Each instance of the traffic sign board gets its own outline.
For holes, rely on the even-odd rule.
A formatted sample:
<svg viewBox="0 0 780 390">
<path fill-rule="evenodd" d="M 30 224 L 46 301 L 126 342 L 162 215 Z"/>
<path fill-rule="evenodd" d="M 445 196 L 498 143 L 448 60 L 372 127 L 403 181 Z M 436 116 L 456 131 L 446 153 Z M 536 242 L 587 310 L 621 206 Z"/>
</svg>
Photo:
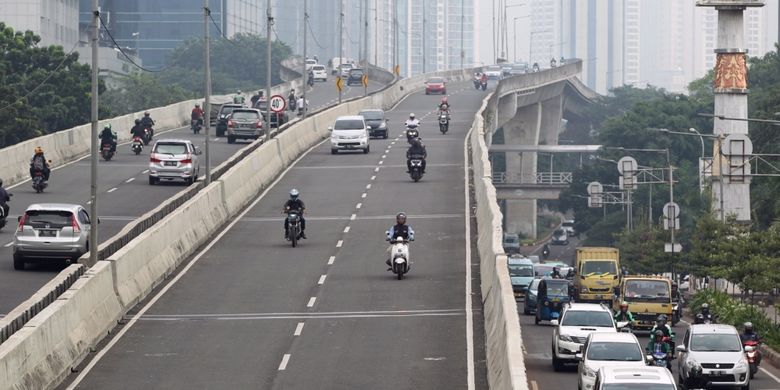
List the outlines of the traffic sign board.
<svg viewBox="0 0 780 390">
<path fill-rule="evenodd" d="M 337 77 L 336 80 L 336 87 L 339 92 L 341 92 L 342 91 L 344 86 L 344 82 L 342 78 L 341 77 Z"/>
<path fill-rule="evenodd" d="M 367 87 L 368 85 L 368 78 L 367 74 L 365 74 L 362 76 L 362 80 L 361 80 L 364 87 Z"/>
<path fill-rule="evenodd" d="M 276 113 L 283 112 L 286 108 L 287 104 L 285 99 L 283 96 L 279 95 L 272 95 L 269 102 L 271 111 L 276 112 Z"/>
<path fill-rule="evenodd" d="M 680 227 L 679 217 L 680 209 L 679 205 L 674 202 L 669 202 L 664 205 L 663 209 L 664 221 L 663 220 L 664 230 L 669 230 L 673 229 L 678 231 Z"/>
<path fill-rule="evenodd" d="M 617 167 L 619 173 L 625 176 L 632 176 L 635 174 L 638 165 L 636 160 L 632 157 L 626 156 L 618 160 Z"/>
<path fill-rule="evenodd" d="M 595 195 L 599 194 L 600 195 L 603 191 L 603 185 L 600 183 L 595 181 L 590 183 L 589 183 L 587 187 L 587 191 L 589 195 Z"/>
<path fill-rule="evenodd" d="M 682 245 L 679 243 L 673 243 L 675 244 L 669 243 L 665 243 L 665 252 L 668 253 L 681 253 L 682 251 Z"/>
</svg>

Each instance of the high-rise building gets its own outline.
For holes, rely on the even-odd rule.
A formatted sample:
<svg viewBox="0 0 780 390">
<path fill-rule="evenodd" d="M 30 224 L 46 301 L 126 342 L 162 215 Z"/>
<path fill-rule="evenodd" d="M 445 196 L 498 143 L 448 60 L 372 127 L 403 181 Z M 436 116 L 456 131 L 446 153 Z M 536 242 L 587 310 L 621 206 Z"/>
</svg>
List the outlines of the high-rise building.
<svg viewBox="0 0 780 390">
<path fill-rule="evenodd" d="M 475 0 L 406 0 L 407 12 L 405 42 L 409 49 L 407 53 L 407 65 L 406 74 L 414 74 L 455 68 L 460 67 L 462 51 L 464 67 L 474 63 L 474 37 L 475 27 L 474 10 Z"/>
<path fill-rule="evenodd" d="M 41 37 L 41 45 L 61 45 L 67 52 L 79 42 L 79 0 L 0 0 L 0 14 L 5 24 L 11 27 L 16 31 L 30 30 Z"/>
</svg>

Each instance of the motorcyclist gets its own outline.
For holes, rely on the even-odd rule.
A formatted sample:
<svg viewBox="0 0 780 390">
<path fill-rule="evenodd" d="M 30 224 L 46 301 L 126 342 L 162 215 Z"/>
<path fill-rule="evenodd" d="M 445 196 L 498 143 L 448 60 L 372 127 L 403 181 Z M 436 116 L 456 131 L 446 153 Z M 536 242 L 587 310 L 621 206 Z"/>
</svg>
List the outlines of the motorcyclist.
<svg viewBox="0 0 780 390">
<path fill-rule="evenodd" d="M 202 126 L 203 124 L 204 112 L 202 108 L 201 109 L 200 104 L 196 103 L 191 113 L 191 120 L 198 121 L 198 123 Z"/>
<path fill-rule="evenodd" d="M 308 108 L 308 100 L 304 100 L 303 96 L 301 95 L 297 100 L 296 105 L 299 112 L 300 113 L 301 113 Z"/>
<path fill-rule="evenodd" d="M 411 172 L 411 161 L 414 159 L 421 159 L 421 166 L 423 173 L 425 173 L 427 153 L 425 146 L 422 142 L 421 138 L 417 137 L 411 141 L 410 145 L 406 152 L 407 160 L 407 173 Z"/>
<path fill-rule="evenodd" d="M 399 212 L 396 216 L 396 224 L 391 227 L 387 233 L 387 240 L 390 241 L 400 236 L 404 241 L 414 241 L 414 232 L 411 226 L 406 224 L 406 214 L 403 212 Z M 391 268 L 391 261 L 389 257 L 386 261 L 386 264 Z M 392 243 L 388 250 L 389 251 L 392 247 Z"/>
<path fill-rule="evenodd" d="M 314 75 L 313 70 L 309 70 L 307 78 L 307 82 L 309 86 L 314 86 Z"/>
<path fill-rule="evenodd" d="M 34 155 L 31 160 L 30 165 L 30 173 L 31 179 L 37 170 L 40 170 L 43 174 L 45 182 L 49 180 L 50 172 L 50 167 L 48 162 L 44 155 L 43 149 L 38 145 L 34 150 Z"/>
<path fill-rule="evenodd" d="M 716 323 L 715 316 L 710 312 L 708 303 L 703 303 L 701 306 L 701 311 L 695 318 L 695 324 L 702 324 L 709 320 L 710 323 Z"/>
<path fill-rule="evenodd" d="M 150 113 L 148 111 L 144 113 L 144 117 L 141 120 L 142 125 L 146 128 L 149 129 L 150 134 L 149 135 L 149 139 L 152 139 L 153 137 L 154 132 L 153 127 L 155 125 L 155 121 L 150 117 Z"/>
<path fill-rule="evenodd" d="M 486 73 L 482 73 L 480 80 L 481 83 L 483 84 L 487 84 L 488 80 L 487 74 Z"/>
<path fill-rule="evenodd" d="M 117 144 L 117 134 L 113 131 L 110 123 L 106 124 L 104 128 L 99 135 L 99 139 L 101 140 L 101 144 L 111 144 L 111 152 L 115 152 Z"/>
<path fill-rule="evenodd" d="M 545 243 L 542 250 L 542 255 L 544 259 L 547 259 L 549 257 L 550 253 L 550 248 L 548 244 L 546 243 Z"/>
<path fill-rule="evenodd" d="M 290 211 L 297 211 L 300 217 L 301 234 L 299 238 L 306 239 L 305 230 L 306 224 L 304 216 L 305 206 L 304 202 L 299 198 L 299 191 L 296 189 L 292 189 L 289 194 L 290 199 L 287 200 L 284 205 L 283 213 L 287 213 Z M 286 217 L 284 221 L 284 226 L 285 238 L 288 238 L 288 232 L 289 223 Z"/>
<path fill-rule="evenodd" d="M 291 89 L 287 99 L 291 111 L 294 111 L 296 108 L 297 99 L 295 94 L 295 90 Z"/>
<path fill-rule="evenodd" d="M 674 343 L 676 336 L 673 331 L 670 325 L 667 324 L 667 319 L 666 315 L 662 314 L 656 318 L 656 324 L 651 331 L 651 334 L 655 334 L 656 331 L 661 331 L 665 337 L 669 337 L 669 343 L 672 344 Z"/>
<path fill-rule="evenodd" d="M 10 195 L 7 191 L 3 186 L 3 182 L 1 178 L 0 181 L 0 207 L 2 207 L 3 212 L 3 216 L 7 219 L 9 214 L 10 208 L 8 204 L 10 200 Z"/>
<path fill-rule="evenodd" d="M 670 361 L 672 356 L 672 352 L 671 348 L 668 343 L 663 341 L 664 335 L 663 331 L 659 330 L 651 332 L 652 337 L 646 346 L 645 349 L 648 354 L 652 354 L 658 349 L 667 355 L 667 360 Z M 671 367 L 671 362 L 668 362 L 668 367 Z"/>
<path fill-rule="evenodd" d="M 747 341 L 751 341 L 760 342 L 761 339 L 758 333 L 754 329 L 752 322 L 745 322 L 743 325 L 743 333 L 739 335 L 743 344 Z"/>
<path fill-rule="evenodd" d="M 256 107 L 258 102 L 259 100 L 260 102 L 261 95 L 261 91 L 259 91 L 251 97 L 250 100 L 252 107 Z"/>
<path fill-rule="evenodd" d="M 620 309 L 614 316 L 615 322 L 622 322 L 627 321 L 632 324 L 635 320 L 633 314 L 629 310 L 629 306 L 627 302 L 622 302 L 620 305 Z"/>
<path fill-rule="evenodd" d="M 682 295 L 676 282 L 673 282 L 671 286 L 671 298 L 673 302 L 682 302 Z"/>
<path fill-rule="evenodd" d="M 131 135 L 134 137 L 138 137 L 142 139 L 144 139 L 146 135 L 145 132 L 145 128 L 142 124 L 141 120 L 140 119 L 136 119 L 135 121 L 135 125 L 133 127 L 130 131 Z"/>
<path fill-rule="evenodd" d="M 446 113 L 448 120 L 450 116 L 450 107 L 451 107 L 446 96 L 443 96 L 438 106 L 439 114 Z"/>
<path fill-rule="evenodd" d="M 245 102 L 245 97 L 240 89 L 239 88 L 233 98 L 233 102 L 236 104 L 242 104 L 242 106 Z"/>
<path fill-rule="evenodd" d="M 559 267 L 555 266 L 552 271 L 551 273 L 551 277 L 554 279 L 562 279 L 562 275 L 560 273 Z"/>
<path fill-rule="evenodd" d="M 409 127 L 411 126 L 415 127 L 419 126 L 420 123 L 418 119 L 417 120 L 414 113 L 410 113 L 409 115 L 409 119 L 405 122 L 405 126 Z"/>
</svg>

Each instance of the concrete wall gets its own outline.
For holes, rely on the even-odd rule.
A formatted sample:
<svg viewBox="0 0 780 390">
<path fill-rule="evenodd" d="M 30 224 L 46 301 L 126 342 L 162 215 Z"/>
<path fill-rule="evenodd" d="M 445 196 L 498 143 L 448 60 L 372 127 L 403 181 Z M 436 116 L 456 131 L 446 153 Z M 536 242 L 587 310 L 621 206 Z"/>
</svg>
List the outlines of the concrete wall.
<svg viewBox="0 0 780 390">
<path fill-rule="evenodd" d="M 183 261 L 211 238 L 224 224 L 238 213 L 274 180 L 295 159 L 328 136 L 327 127 L 340 115 L 353 115 L 361 109 L 372 107 L 390 108 L 408 93 L 423 88 L 424 76 L 402 80 L 383 90 L 367 97 L 349 101 L 297 122 L 285 131 L 244 158 L 221 177 L 200 191 L 187 202 L 116 252 L 106 260 L 98 262 L 64 294 L 0 346 L 0 389 L 46 389 L 55 387 L 116 324 L 117 320 L 142 299 Z M 435 73 L 456 82 L 471 77 L 471 69 L 462 71 L 440 72 Z"/>
</svg>

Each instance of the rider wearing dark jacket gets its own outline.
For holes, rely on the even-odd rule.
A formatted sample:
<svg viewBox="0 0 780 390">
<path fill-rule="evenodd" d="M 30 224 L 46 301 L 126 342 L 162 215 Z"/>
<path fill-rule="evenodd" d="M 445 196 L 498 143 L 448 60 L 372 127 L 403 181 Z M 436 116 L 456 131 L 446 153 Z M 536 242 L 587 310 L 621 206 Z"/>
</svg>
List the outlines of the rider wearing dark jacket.
<svg viewBox="0 0 780 390">
<path fill-rule="evenodd" d="M 104 128 L 99 135 L 99 138 L 103 144 L 107 143 L 111 145 L 111 151 L 115 153 L 117 143 L 116 141 L 117 137 L 116 133 L 113 131 L 111 125 L 107 124 Z"/>
<path fill-rule="evenodd" d="M 41 170 L 44 176 L 44 180 L 48 181 L 50 174 L 50 167 L 47 160 L 44 155 L 43 149 L 39 146 L 34 149 L 34 155 L 30 163 L 30 175 L 32 179 L 36 170 Z"/>
<path fill-rule="evenodd" d="M 304 216 L 305 206 L 304 202 L 299 198 L 299 191 L 296 189 L 292 189 L 289 194 L 291 198 L 287 200 L 284 205 L 284 212 L 286 213 L 290 211 L 297 211 L 300 217 L 301 227 L 301 238 L 306 239 L 305 231 L 306 225 Z M 284 224 L 284 228 L 285 236 L 287 239 L 288 233 L 289 221 L 285 217 Z"/>
<path fill-rule="evenodd" d="M 143 139 L 145 136 L 145 128 L 140 119 L 136 119 L 135 122 L 135 126 L 131 129 L 130 133 L 135 137 L 139 137 Z"/>
<path fill-rule="evenodd" d="M 411 172 L 411 159 L 420 159 L 422 162 L 421 167 L 424 174 L 426 166 L 427 151 L 425 147 L 420 138 L 416 138 L 411 141 L 410 147 L 407 150 L 406 154 L 407 158 L 407 172 Z"/>
<path fill-rule="evenodd" d="M 153 127 L 155 124 L 154 120 L 150 117 L 150 113 L 148 111 L 144 113 L 144 117 L 142 119 L 141 117 L 141 122 L 144 127 L 149 129 L 150 135 L 149 133 L 149 138 L 150 140 L 153 136 L 154 132 Z"/>
<path fill-rule="evenodd" d="M 1 178 L 0 181 L 0 207 L 2 207 L 3 212 L 3 216 L 8 219 L 8 215 L 10 208 L 7 202 L 10 201 L 10 195 L 4 187 L 3 189 L 3 182 Z"/>
</svg>

